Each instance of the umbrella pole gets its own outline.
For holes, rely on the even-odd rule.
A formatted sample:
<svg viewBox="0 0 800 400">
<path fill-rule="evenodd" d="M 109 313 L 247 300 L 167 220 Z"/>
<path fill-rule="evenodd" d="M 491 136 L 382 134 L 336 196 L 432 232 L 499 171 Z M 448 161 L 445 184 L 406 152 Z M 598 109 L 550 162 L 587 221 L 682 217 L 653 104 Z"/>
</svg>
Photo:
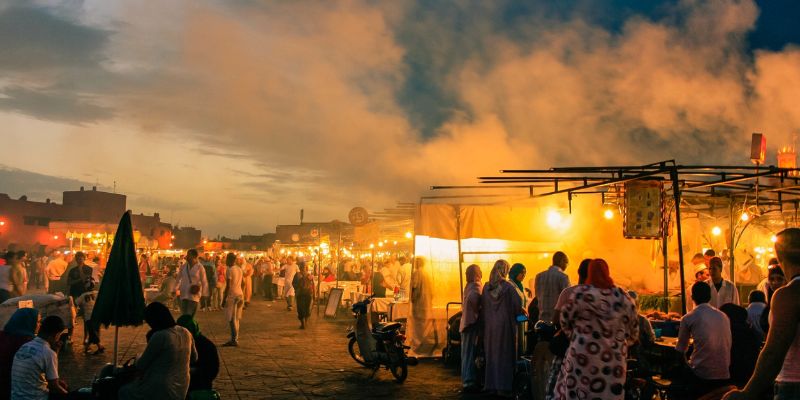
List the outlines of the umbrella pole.
<svg viewBox="0 0 800 400">
<path fill-rule="evenodd" d="M 114 351 L 113 349 L 113 364 L 115 368 L 117 367 L 118 363 L 118 341 L 119 327 L 115 325 Z"/>
</svg>

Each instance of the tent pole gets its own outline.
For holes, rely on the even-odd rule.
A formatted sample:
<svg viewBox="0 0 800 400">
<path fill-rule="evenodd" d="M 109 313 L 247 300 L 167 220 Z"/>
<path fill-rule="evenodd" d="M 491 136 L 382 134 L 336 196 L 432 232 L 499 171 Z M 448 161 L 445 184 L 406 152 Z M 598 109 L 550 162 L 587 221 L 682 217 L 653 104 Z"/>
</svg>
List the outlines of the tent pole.
<svg viewBox="0 0 800 400">
<path fill-rule="evenodd" d="M 463 292 L 464 288 L 463 277 L 463 257 L 461 243 L 461 229 L 460 210 L 460 206 L 455 206 L 456 218 L 456 226 L 457 240 L 458 258 L 460 290 L 460 299 L 463 299 Z"/>
<path fill-rule="evenodd" d="M 113 356 L 113 362 L 114 368 L 116 368 L 118 364 L 118 341 L 119 341 L 118 337 L 119 331 L 119 327 L 115 325 L 115 332 Z"/>
<path fill-rule="evenodd" d="M 672 187 L 675 204 L 676 224 L 678 247 L 679 266 L 681 291 L 681 310 L 682 314 L 686 314 L 687 307 L 686 302 L 686 290 L 684 276 L 684 259 L 682 239 L 682 233 L 680 212 L 681 198 L 678 170 L 674 166 L 669 173 L 672 181 Z"/>
<path fill-rule="evenodd" d="M 668 313 L 671 305 L 669 299 L 669 283 L 668 250 L 668 227 L 664 223 L 662 242 L 663 269 L 664 277 L 664 312 Z"/>
</svg>

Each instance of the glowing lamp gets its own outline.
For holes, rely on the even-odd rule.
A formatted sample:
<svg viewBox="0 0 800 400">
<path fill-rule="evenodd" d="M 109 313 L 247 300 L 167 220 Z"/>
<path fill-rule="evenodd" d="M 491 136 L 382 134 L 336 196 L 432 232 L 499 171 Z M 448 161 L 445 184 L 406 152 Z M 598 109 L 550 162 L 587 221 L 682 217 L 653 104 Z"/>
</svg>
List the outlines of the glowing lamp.
<svg viewBox="0 0 800 400">
<path fill-rule="evenodd" d="M 92 238 L 92 233 L 89 233 L 85 236 L 88 238 Z"/>
<path fill-rule="evenodd" d="M 714 226 L 711 231 L 714 236 L 718 236 L 721 235 L 722 231 L 720 227 L 716 226 Z"/>
<path fill-rule="evenodd" d="M 412 233 L 409 231 L 408 230 L 405 234 L 405 236 L 407 239 L 411 239 L 412 237 Z"/>
<path fill-rule="evenodd" d="M 741 220 L 744 221 L 748 221 L 750 216 L 749 215 L 747 212 L 743 212 L 740 217 Z"/>
<path fill-rule="evenodd" d="M 562 218 L 561 214 L 556 211 L 549 211 L 547 214 L 546 219 L 547 225 L 551 227 L 552 228 L 556 228 L 560 226 L 562 221 Z"/>
<path fill-rule="evenodd" d="M 5 225 L 5 221 L 0 221 L 0 226 L 4 226 Z"/>
<path fill-rule="evenodd" d="M 374 244 L 370 244 L 370 249 L 374 249 L 375 245 Z"/>
<path fill-rule="evenodd" d="M 173 244 L 171 243 L 170 242 L 169 247 L 173 247 Z"/>
<path fill-rule="evenodd" d="M 383 247 L 383 242 L 382 241 L 378 243 L 378 245 L 379 247 Z"/>
<path fill-rule="evenodd" d="M 170 238 L 175 239 L 175 236 L 173 235 L 170 236 L 172 237 Z"/>
<path fill-rule="evenodd" d="M 613 219 L 614 215 L 613 211 L 610 209 L 606 209 L 604 212 L 604 218 L 609 220 Z"/>
<path fill-rule="evenodd" d="M 776 243 L 777 241 L 777 237 L 776 235 L 772 235 L 770 239 L 772 241 L 770 242 Z"/>
<path fill-rule="evenodd" d="M 58 235 L 54 235 L 53 238 L 54 240 L 58 240 L 59 238 L 59 236 Z"/>
</svg>

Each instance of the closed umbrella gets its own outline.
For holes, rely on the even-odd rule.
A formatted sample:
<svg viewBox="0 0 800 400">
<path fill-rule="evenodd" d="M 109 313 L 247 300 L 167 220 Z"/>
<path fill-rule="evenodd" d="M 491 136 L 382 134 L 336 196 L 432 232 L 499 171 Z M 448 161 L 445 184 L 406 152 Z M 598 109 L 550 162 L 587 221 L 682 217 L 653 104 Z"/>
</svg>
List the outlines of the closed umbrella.
<svg viewBox="0 0 800 400">
<path fill-rule="evenodd" d="M 120 326 L 139 326 L 143 323 L 145 303 L 138 269 L 130 212 L 125 212 L 122 217 L 118 226 L 99 291 L 95 306 L 92 313 L 92 319 L 107 327 L 111 325 L 115 325 L 114 352 L 114 365 L 117 365 L 118 355 L 118 334 Z"/>
</svg>

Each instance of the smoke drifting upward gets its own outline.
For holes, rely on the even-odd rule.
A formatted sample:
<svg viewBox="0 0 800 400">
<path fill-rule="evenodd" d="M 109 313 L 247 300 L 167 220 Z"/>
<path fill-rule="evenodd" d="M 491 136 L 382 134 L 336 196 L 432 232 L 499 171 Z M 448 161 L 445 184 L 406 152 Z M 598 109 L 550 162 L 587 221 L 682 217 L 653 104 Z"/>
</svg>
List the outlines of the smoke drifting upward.
<svg viewBox="0 0 800 400">
<path fill-rule="evenodd" d="M 747 35 L 754 27 L 759 13 L 754 1 L 684 1 L 664 9 L 658 19 L 634 14 L 610 29 L 579 13 L 556 17 L 547 12 L 532 12 L 515 19 L 504 18 L 499 10 L 506 3 L 454 2 L 420 15 L 426 5 L 352 0 L 344 2 L 278 2 L 221 9 L 189 2 L 180 28 L 161 31 L 161 41 L 175 45 L 170 68 L 160 69 L 152 79 L 118 101 L 129 116 L 152 133 L 180 128 L 213 148 L 251 156 L 266 170 L 299 171 L 320 194 L 340 192 L 341 207 L 357 204 L 391 204 L 392 200 L 414 198 L 429 184 L 473 182 L 475 176 L 515 167 L 539 168 L 559 165 L 645 163 L 674 158 L 683 163 L 746 163 L 750 132 L 766 132 L 771 148 L 788 143 L 800 127 L 800 109 L 795 105 L 800 88 L 800 49 L 792 47 L 776 52 L 747 50 Z M 428 112 L 443 116 L 434 126 L 423 126 L 418 115 Z"/>
</svg>

